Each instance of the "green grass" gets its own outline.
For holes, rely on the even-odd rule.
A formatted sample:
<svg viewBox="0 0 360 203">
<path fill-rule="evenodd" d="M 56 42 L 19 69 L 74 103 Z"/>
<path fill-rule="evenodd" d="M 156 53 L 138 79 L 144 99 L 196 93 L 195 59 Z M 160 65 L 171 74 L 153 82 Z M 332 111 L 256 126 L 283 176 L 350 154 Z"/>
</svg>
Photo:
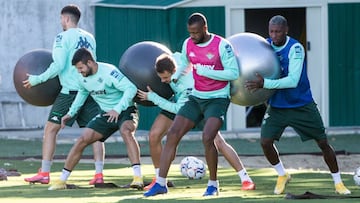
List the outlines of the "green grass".
<svg viewBox="0 0 360 203">
<path fill-rule="evenodd" d="M 219 168 L 218 174 L 220 183 L 220 193 L 219 197 L 206 198 L 202 197 L 207 181 L 207 176 L 202 180 L 189 180 L 181 176 L 178 167 L 175 162 L 170 168 L 169 179 L 175 183 L 176 187 L 170 189 L 168 194 L 149 198 L 143 198 L 143 192 L 131 189 L 102 189 L 89 187 L 88 182 L 93 175 L 93 164 L 79 163 L 73 172 L 68 183 L 88 188 L 59 191 L 47 191 L 48 185 L 30 185 L 24 182 L 22 178 L 32 176 L 40 165 L 40 161 L 30 157 L 41 158 L 41 140 L 31 141 L 0 139 L 0 168 L 15 168 L 23 174 L 19 177 L 9 177 L 9 181 L 0 181 L 0 202 L 9 203 L 15 202 L 44 203 L 92 202 L 96 203 L 109 202 L 154 202 L 185 202 L 189 203 L 202 202 L 220 202 L 224 203 L 231 202 L 277 202 L 292 202 L 296 200 L 286 200 L 283 195 L 273 195 L 273 188 L 276 181 L 276 175 L 273 169 L 268 168 L 258 169 L 246 168 L 257 185 L 257 189 L 253 191 L 240 191 L 239 178 L 232 168 Z M 290 171 L 292 180 L 285 191 L 295 194 L 302 194 L 307 191 L 324 195 L 335 195 L 331 176 L 328 172 L 305 170 Z M 285 137 L 277 145 L 282 154 L 307 153 L 316 153 L 320 150 L 313 141 L 302 143 L 298 137 Z M 132 170 L 128 165 L 114 164 L 107 163 L 104 170 L 106 182 L 112 182 L 118 185 L 124 185 L 130 183 L 132 176 Z M 336 151 L 341 151 L 345 153 L 359 153 L 360 135 L 340 135 L 330 137 L 329 141 L 334 147 Z M 228 141 L 241 156 L 248 155 L 262 155 L 258 139 L 232 139 Z M 178 148 L 178 155 L 203 155 L 203 148 L 201 142 L 196 140 L 188 141 L 182 140 Z M 122 143 L 106 143 L 106 156 L 126 157 L 126 146 Z M 343 180 L 352 192 L 352 195 L 360 196 L 360 187 L 354 185 L 351 174 L 342 174 Z M 64 158 L 72 146 L 71 144 L 57 144 L 56 156 Z M 360 198 L 350 199 L 305 200 L 305 202 L 325 202 L 329 203 L 340 202 L 359 202 Z M 54 180 L 59 177 L 64 163 L 53 163 L 51 176 Z M 142 170 L 146 181 L 150 181 L 153 175 L 153 167 L 149 165 L 142 165 Z M 140 142 L 142 156 L 149 156 L 149 146 L 147 142 Z M 84 155 L 91 158 L 92 152 L 90 147 L 85 150 Z"/>
<path fill-rule="evenodd" d="M 24 157 L 41 156 L 41 147 L 42 143 L 41 140 L 30 141 L 6 139 L 0 139 L 0 158 L 6 158 L 10 157 L 15 158 L 20 157 L 20 158 Z M 314 141 L 308 141 L 303 143 L 298 136 L 293 137 L 284 137 L 276 144 L 281 154 L 317 153 L 320 153 L 319 149 Z M 329 142 L 337 152 L 344 153 L 360 153 L 360 148 L 358 144 L 360 141 L 360 135 L 355 134 L 353 135 L 338 135 L 329 137 Z M 228 139 L 227 142 L 231 144 L 238 153 L 243 156 L 250 155 L 263 155 L 259 139 L 252 138 L 250 139 Z M 201 140 L 182 140 L 179 145 L 177 155 L 203 155 L 204 151 Z M 116 143 L 106 143 L 106 154 L 109 156 L 127 156 L 126 145 L 120 141 Z M 57 144 L 56 156 L 66 156 L 73 144 Z M 141 149 L 141 153 L 144 157 L 149 155 L 149 146 L 148 142 L 143 141 L 139 142 Z M 91 155 L 93 150 L 89 147 L 84 151 L 84 155 Z"/>
<path fill-rule="evenodd" d="M 53 203 L 82 202 L 95 202 L 99 203 L 106 202 L 156 202 L 163 200 L 162 202 L 178 202 L 178 201 L 191 203 L 200 202 L 220 202 L 224 203 L 231 202 L 291 202 L 295 201 L 284 199 L 284 195 L 273 195 L 273 189 L 276 179 L 273 169 L 268 168 L 260 169 L 247 169 L 258 186 L 255 191 L 241 191 L 238 177 L 232 168 L 219 168 L 220 195 L 216 197 L 204 198 L 201 196 L 205 189 L 207 181 L 207 177 L 201 180 L 189 180 L 181 176 L 177 165 L 172 165 L 170 169 L 169 178 L 175 183 L 175 188 L 170 188 L 168 194 L 147 198 L 143 198 L 143 191 L 139 191 L 132 189 L 107 189 L 93 188 L 87 184 L 93 173 L 93 164 L 89 164 L 79 163 L 67 183 L 84 187 L 81 189 L 71 189 L 60 191 L 47 191 L 48 185 L 30 185 L 24 182 L 23 178 L 33 175 L 34 171 L 40 162 L 12 160 L 0 160 L 2 166 L 5 164 L 7 168 L 16 168 L 23 173 L 21 177 L 8 177 L 9 181 L 0 181 L 0 192 L 1 202 L 27 202 L 32 203 L 49 202 Z M 310 191 L 317 194 L 328 195 L 334 195 L 334 189 L 331 177 L 328 173 L 324 172 L 306 170 L 296 171 L 290 171 L 293 180 L 287 186 L 286 191 L 295 194 L 301 194 L 306 191 Z M 123 165 L 117 164 L 106 164 L 105 169 L 105 181 L 114 183 L 120 186 L 128 184 L 131 180 L 132 169 Z M 359 187 L 354 185 L 352 180 L 352 176 L 347 174 L 343 174 L 343 179 L 345 183 L 353 193 L 353 195 L 360 195 Z M 329 203 L 338 202 L 359 202 L 359 199 L 337 199 L 321 200 L 318 199 L 314 200 L 304 200 L 307 202 L 325 202 Z M 144 164 L 142 168 L 145 180 L 150 181 L 153 171 L 152 166 Z M 63 163 L 54 163 L 53 168 L 52 179 L 59 177 Z"/>
</svg>

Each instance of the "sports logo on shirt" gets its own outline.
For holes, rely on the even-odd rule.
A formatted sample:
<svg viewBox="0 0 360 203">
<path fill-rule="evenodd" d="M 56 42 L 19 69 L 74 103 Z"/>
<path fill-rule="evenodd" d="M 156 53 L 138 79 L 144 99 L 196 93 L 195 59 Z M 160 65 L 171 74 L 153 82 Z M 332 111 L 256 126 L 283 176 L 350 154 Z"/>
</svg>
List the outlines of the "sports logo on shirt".
<svg viewBox="0 0 360 203">
<path fill-rule="evenodd" d="M 227 54 L 227 55 L 229 58 L 234 56 L 233 50 L 231 46 L 229 45 L 231 44 L 226 44 L 225 46 L 225 50 Z"/>
<path fill-rule="evenodd" d="M 63 36 L 60 34 L 59 33 L 56 37 L 55 43 L 55 47 L 57 48 L 61 48 L 62 46 L 62 40 Z"/>
<path fill-rule="evenodd" d="M 53 116 L 53 118 L 52 116 L 50 120 L 55 121 L 60 121 L 58 117 L 59 116 Z"/>
<path fill-rule="evenodd" d="M 270 116 L 270 114 L 266 112 L 263 118 L 262 125 L 265 125 L 267 120 Z"/>
<path fill-rule="evenodd" d="M 95 90 L 97 91 L 93 90 L 89 92 L 91 96 L 92 95 L 102 95 L 106 94 L 106 90 L 105 89 L 103 90 Z"/>
<path fill-rule="evenodd" d="M 302 47 L 300 45 L 296 45 L 294 48 L 295 52 L 295 58 L 302 58 L 302 54 L 303 56 L 302 52 L 303 54 Z"/>
<path fill-rule="evenodd" d="M 191 51 L 189 54 L 189 57 L 196 57 L 195 53 Z"/>
<path fill-rule="evenodd" d="M 215 69 L 215 65 L 210 65 L 198 63 L 196 65 L 195 63 L 193 67 L 195 68 L 193 69 L 202 68 L 209 70 L 214 70 Z"/>
<path fill-rule="evenodd" d="M 91 44 L 87 41 L 86 37 L 84 37 L 80 36 L 79 39 L 78 43 L 75 49 L 84 48 L 89 49 L 90 47 L 93 51 L 93 48 Z"/>
<path fill-rule="evenodd" d="M 56 36 L 56 42 L 61 42 L 63 36 L 59 34 L 59 35 Z"/>
<path fill-rule="evenodd" d="M 118 80 L 120 80 L 124 77 L 123 76 L 120 72 L 116 70 L 112 70 L 110 74 L 110 75 Z"/>
<path fill-rule="evenodd" d="M 221 115 L 220 118 L 223 122 L 225 120 L 225 116 L 223 115 Z"/>
<path fill-rule="evenodd" d="M 192 91 L 193 88 L 187 88 L 186 90 L 186 94 L 187 96 L 191 95 Z"/>
</svg>

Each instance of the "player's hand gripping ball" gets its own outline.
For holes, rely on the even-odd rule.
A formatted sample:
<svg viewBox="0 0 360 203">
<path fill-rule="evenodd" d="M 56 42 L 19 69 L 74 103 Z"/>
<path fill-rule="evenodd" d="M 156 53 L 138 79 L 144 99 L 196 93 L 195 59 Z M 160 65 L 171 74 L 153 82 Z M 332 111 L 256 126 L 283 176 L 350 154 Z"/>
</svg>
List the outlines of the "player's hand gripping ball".
<svg viewBox="0 0 360 203">
<path fill-rule="evenodd" d="M 275 90 L 264 89 L 260 89 L 254 92 L 251 92 L 244 87 L 246 80 L 256 80 L 256 73 L 259 73 L 263 78 L 276 79 L 280 77 L 280 66 L 279 61 L 274 51 L 267 41 L 262 37 L 256 34 L 250 33 L 240 33 L 229 37 L 228 40 L 233 47 L 238 62 L 240 75 L 238 79 L 231 82 L 231 102 L 243 106 L 255 106 L 265 102 L 273 94 Z"/>
<path fill-rule="evenodd" d="M 61 89 L 61 86 L 58 77 L 49 80 L 43 83 L 28 89 L 23 86 L 23 81 L 28 79 L 28 76 L 26 74 L 34 75 L 38 75 L 46 71 L 46 70 L 53 61 L 51 51 L 44 49 L 37 49 L 29 52 L 24 55 L 17 61 L 13 74 L 13 79 L 16 90 L 19 95 L 23 99 L 28 103 L 37 106 L 48 106 L 53 104 L 55 100 Z"/>
<path fill-rule="evenodd" d="M 173 93 L 169 85 L 170 84 L 162 83 L 156 72 L 155 67 L 156 58 L 163 53 L 167 53 L 170 55 L 172 54 L 170 50 L 165 46 L 159 43 L 150 41 L 143 41 L 145 42 L 140 42 L 133 45 L 126 50 L 122 56 L 119 63 L 119 69 L 129 80 L 135 84 L 137 88 L 143 91 L 148 91 L 147 86 L 150 86 L 151 89 L 160 96 L 169 99 L 173 94 Z M 141 101 L 137 96 L 133 99 L 138 103 L 145 106 L 154 106 L 153 102 L 147 101 Z"/>
</svg>

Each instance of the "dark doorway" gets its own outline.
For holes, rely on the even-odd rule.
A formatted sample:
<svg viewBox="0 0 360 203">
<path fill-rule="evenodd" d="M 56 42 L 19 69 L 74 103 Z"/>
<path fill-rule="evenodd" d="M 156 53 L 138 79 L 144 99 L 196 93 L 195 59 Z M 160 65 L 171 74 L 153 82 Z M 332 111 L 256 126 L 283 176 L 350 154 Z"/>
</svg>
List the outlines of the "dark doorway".
<svg viewBox="0 0 360 203">
<path fill-rule="evenodd" d="M 266 38 L 268 37 L 268 22 L 272 16 L 277 15 L 281 15 L 285 17 L 288 21 L 289 31 L 288 35 L 300 41 L 307 51 L 306 30 L 306 8 L 273 8 L 271 9 L 245 9 L 245 31 L 255 33 Z M 261 124 L 263 116 L 266 110 L 266 104 L 262 104 L 260 105 L 246 108 L 246 127 L 248 128 L 255 127 L 259 127 Z"/>
</svg>

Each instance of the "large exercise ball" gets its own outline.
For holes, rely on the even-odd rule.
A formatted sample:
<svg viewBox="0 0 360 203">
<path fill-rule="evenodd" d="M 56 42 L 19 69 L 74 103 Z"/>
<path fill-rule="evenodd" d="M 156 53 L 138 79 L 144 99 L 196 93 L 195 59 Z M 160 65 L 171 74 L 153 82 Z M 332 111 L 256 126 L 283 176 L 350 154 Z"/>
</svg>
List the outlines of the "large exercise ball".
<svg viewBox="0 0 360 203">
<path fill-rule="evenodd" d="M 135 44 L 129 47 L 123 54 L 120 60 L 119 64 L 119 68 L 121 72 L 141 90 L 148 91 L 146 86 L 150 86 L 152 90 L 162 97 L 169 99 L 173 94 L 173 93 L 169 85 L 170 84 L 162 83 L 156 72 L 155 67 L 156 58 L 164 53 L 172 54 L 170 50 L 165 46 L 159 43 L 151 41 L 144 41 Z M 145 106 L 153 106 L 154 104 L 149 101 L 141 101 L 137 96 L 133 99 L 138 103 Z"/>
<path fill-rule="evenodd" d="M 229 37 L 228 40 L 232 45 L 238 61 L 240 74 L 239 78 L 236 80 L 231 82 L 231 102 L 243 106 L 255 106 L 265 102 L 271 97 L 275 90 L 264 89 L 260 89 L 254 92 L 251 92 L 244 87 L 246 80 L 255 80 L 256 78 L 255 74 L 258 73 L 264 78 L 273 79 L 279 78 L 280 74 L 280 66 L 279 61 L 274 51 L 268 42 L 262 37 L 253 33 L 240 33 Z"/>
<path fill-rule="evenodd" d="M 58 77 L 56 77 L 45 82 L 28 89 L 23 86 L 23 81 L 28 79 L 27 73 L 31 75 L 38 75 L 44 72 L 49 66 L 53 62 L 51 51 L 44 49 L 37 49 L 28 52 L 19 59 L 16 64 L 14 70 L 13 75 L 13 79 L 16 90 L 19 95 L 23 99 L 28 103 L 37 106 L 48 106 L 53 104 L 55 100 L 61 89 L 60 83 Z"/>
</svg>

